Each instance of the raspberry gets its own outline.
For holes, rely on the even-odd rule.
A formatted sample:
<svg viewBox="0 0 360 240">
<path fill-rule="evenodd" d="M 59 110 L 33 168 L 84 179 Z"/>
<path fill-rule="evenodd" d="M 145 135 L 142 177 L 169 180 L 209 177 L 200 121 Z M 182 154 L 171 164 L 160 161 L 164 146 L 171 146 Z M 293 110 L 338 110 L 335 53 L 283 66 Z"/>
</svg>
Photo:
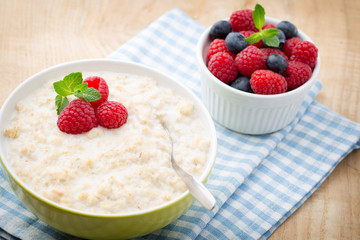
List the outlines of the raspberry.
<svg viewBox="0 0 360 240">
<path fill-rule="evenodd" d="M 288 84 L 288 89 L 291 90 L 295 89 L 302 85 L 311 78 L 312 72 L 311 68 L 306 64 L 301 62 L 292 61 L 288 61 L 288 66 L 285 73 L 285 78 Z"/>
<path fill-rule="evenodd" d="M 291 61 L 299 61 L 309 65 L 312 69 L 315 67 L 318 54 L 318 50 L 316 46 L 312 43 L 308 41 L 303 41 L 298 43 L 293 47 L 292 54 L 290 58 Z"/>
<path fill-rule="evenodd" d="M 88 77 L 83 81 L 87 83 L 88 83 L 88 87 L 90 88 L 92 87 L 96 89 L 100 92 L 101 96 L 102 97 L 98 100 L 90 103 L 95 108 L 97 107 L 102 103 L 108 100 L 109 91 L 108 86 L 106 82 L 103 78 L 96 76 L 91 76 L 93 77 Z"/>
<path fill-rule="evenodd" d="M 265 25 L 261 28 L 264 30 L 265 29 L 276 28 L 276 26 L 272 24 L 268 23 L 267 24 L 263 24 Z"/>
<path fill-rule="evenodd" d="M 229 21 L 232 26 L 233 31 L 236 32 L 242 31 L 245 30 L 250 30 L 256 32 L 258 31 L 255 26 L 254 24 L 253 17 L 253 10 L 247 9 L 243 9 L 245 10 L 239 10 L 232 13 L 230 17 Z"/>
<path fill-rule="evenodd" d="M 249 45 L 251 46 L 249 46 L 239 53 L 237 55 L 235 59 L 236 65 L 241 75 L 245 76 L 250 77 L 253 72 L 260 69 L 264 69 L 266 67 L 265 64 L 261 50 L 254 46 Z"/>
<path fill-rule="evenodd" d="M 285 53 L 278 49 L 274 48 L 263 48 L 261 49 L 260 49 L 263 55 L 264 62 L 265 61 L 266 61 L 268 57 L 272 54 L 278 54 L 282 56 L 288 61 L 288 58 Z"/>
<path fill-rule="evenodd" d="M 90 131 L 93 128 L 99 126 L 96 119 L 94 110 L 90 103 L 80 99 L 72 100 L 69 105 L 63 109 L 59 115 L 57 122 L 58 128 L 63 132 L 70 134 L 79 134 Z"/>
<path fill-rule="evenodd" d="M 208 68 L 211 73 L 220 80 L 225 83 L 228 83 L 232 81 L 236 78 L 238 74 L 236 66 L 233 58 L 227 53 L 223 52 L 219 52 L 214 55 L 210 60 L 208 64 Z"/>
<path fill-rule="evenodd" d="M 126 107 L 121 104 L 117 102 L 113 101 L 107 101 L 98 106 L 95 111 L 96 117 L 100 126 L 110 129 L 122 127 L 121 126 L 126 123 L 128 117 L 128 113 Z"/>
<path fill-rule="evenodd" d="M 248 30 L 246 31 L 240 31 L 241 35 L 242 34 L 247 38 L 251 36 L 251 35 L 255 33 L 254 31 Z M 259 42 L 251 44 L 252 45 L 257 47 L 258 48 L 263 48 L 263 42 L 261 39 Z"/>
<path fill-rule="evenodd" d="M 232 53 L 226 48 L 225 41 L 224 39 L 215 39 L 215 40 L 211 42 L 208 50 L 207 57 L 207 62 L 209 62 L 212 56 L 217 53 L 220 52 L 225 52 L 229 54 L 234 58 L 235 58 L 235 54 Z"/>
<path fill-rule="evenodd" d="M 267 94 L 265 95 L 273 94 L 277 94 L 284 93 L 287 89 L 287 83 L 285 79 L 282 75 L 273 72 L 269 70 L 256 70 L 251 76 L 250 82 L 252 90 L 255 92 L 253 93 L 262 94 Z"/>
<path fill-rule="evenodd" d="M 300 42 L 302 42 L 302 40 L 298 37 L 294 37 L 286 41 L 284 45 L 281 50 L 289 57 L 292 55 L 292 51 L 296 44 Z"/>
</svg>

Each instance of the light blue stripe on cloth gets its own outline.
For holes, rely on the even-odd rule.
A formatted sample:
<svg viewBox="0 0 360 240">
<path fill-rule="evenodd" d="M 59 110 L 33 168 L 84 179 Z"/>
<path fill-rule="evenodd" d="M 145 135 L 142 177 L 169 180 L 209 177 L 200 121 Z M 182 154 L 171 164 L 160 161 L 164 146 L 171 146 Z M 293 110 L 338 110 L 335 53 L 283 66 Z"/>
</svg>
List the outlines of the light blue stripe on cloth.
<svg viewBox="0 0 360 240">
<path fill-rule="evenodd" d="M 216 124 L 218 139 L 218 153 L 215 165 L 206 185 L 217 198 L 217 208 L 211 212 L 205 211 L 196 201 L 184 215 L 164 228 L 139 239 L 265 239 L 315 191 L 344 157 L 355 148 L 359 148 L 360 129 L 359 125 L 329 110 L 313 100 L 321 89 L 321 84 L 318 80 L 304 101 L 301 109 L 296 118 L 290 125 L 275 133 L 262 136 L 251 136 L 234 133 Z M 201 92 L 199 74 L 195 58 L 195 51 L 198 38 L 205 28 L 177 8 L 166 13 L 109 56 L 109 58 L 127 60 L 144 64 L 162 71 L 176 80 L 183 83 L 199 97 Z M 23 207 L 11 191 L 1 171 L 0 178 L 0 234 L 25 239 L 72 239 L 71 237 L 56 231 L 39 220 Z"/>
</svg>

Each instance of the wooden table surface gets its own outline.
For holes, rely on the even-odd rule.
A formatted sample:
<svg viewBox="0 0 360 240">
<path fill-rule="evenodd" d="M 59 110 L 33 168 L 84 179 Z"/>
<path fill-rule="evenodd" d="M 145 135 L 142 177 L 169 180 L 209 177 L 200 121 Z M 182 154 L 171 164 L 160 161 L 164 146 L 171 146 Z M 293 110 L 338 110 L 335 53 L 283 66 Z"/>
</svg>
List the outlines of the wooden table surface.
<svg viewBox="0 0 360 240">
<path fill-rule="evenodd" d="M 360 0 L 309 0 L 297 1 L 293 0 L 245 1 L 234 0 L 218 1 L 193 0 L 185 1 L 136 0 L 110 1 L 37 0 L 33 1 L 23 0 L 0 0 L 0 106 L 16 87 L 27 78 L 45 68 L 68 61 L 89 58 L 104 58 L 165 12 L 176 7 L 182 10 L 191 17 L 207 27 L 218 20 L 229 16 L 235 10 L 254 7 L 257 2 L 264 6 L 267 15 L 292 22 L 307 33 L 312 38 L 319 49 L 321 57 L 321 67 L 319 78 L 324 86 L 316 100 L 332 110 L 356 122 L 360 122 Z M 270 239 L 360 239 L 360 151 L 354 151 L 347 156 L 336 168 L 330 176 L 308 200 L 274 232 Z"/>
</svg>

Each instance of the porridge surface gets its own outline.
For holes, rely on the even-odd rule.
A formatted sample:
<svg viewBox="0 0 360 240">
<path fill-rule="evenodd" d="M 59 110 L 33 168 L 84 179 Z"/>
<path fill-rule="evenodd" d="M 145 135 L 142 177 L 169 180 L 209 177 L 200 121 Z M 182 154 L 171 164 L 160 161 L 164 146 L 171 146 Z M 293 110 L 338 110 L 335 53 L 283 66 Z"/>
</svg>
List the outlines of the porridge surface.
<svg viewBox="0 0 360 240">
<path fill-rule="evenodd" d="M 199 119 L 192 103 L 185 99 L 175 95 L 171 89 L 157 86 L 155 79 L 133 75 L 103 72 L 101 73 L 83 73 L 83 78 L 95 75 L 105 78 L 110 90 L 109 100 L 120 102 L 127 108 L 129 114 L 127 123 L 117 129 L 108 130 L 100 126 L 80 135 L 72 135 L 61 132 L 56 126 L 57 116 L 54 101 L 56 94 L 51 85 L 57 78 L 47 83 L 40 89 L 17 104 L 13 119 L 5 132 L 9 149 L 7 158 L 15 172 L 31 189 L 43 196 L 62 205 L 87 212 L 100 213 L 112 213 L 131 212 L 157 206 L 171 200 L 186 191 L 186 186 L 171 167 L 169 162 L 170 146 L 167 136 L 161 125 L 162 121 L 168 126 L 174 141 L 174 155 L 181 166 L 195 176 L 199 177 L 204 169 L 210 144 L 210 140 Z"/>
</svg>

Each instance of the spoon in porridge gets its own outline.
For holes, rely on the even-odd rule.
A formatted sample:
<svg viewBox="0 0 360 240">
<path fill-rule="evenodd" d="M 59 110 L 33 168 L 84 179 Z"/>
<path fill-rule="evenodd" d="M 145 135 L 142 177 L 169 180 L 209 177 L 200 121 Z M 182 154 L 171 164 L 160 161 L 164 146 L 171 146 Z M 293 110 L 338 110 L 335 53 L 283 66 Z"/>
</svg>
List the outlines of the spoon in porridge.
<svg viewBox="0 0 360 240">
<path fill-rule="evenodd" d="M 173 143 L 171 135 L 167 127 L 163 124 L 161 124 L 165 131 L 169 139 L 171 145 L 170 162 L 173 168 L 176 172 L 182 179 L 186 185 L 190 192 L 206 209 L 211 210 L 215 207 L 216 201 L 214 197 L 210 192 L 205 186 L 204 184 L 195 178 L 178 165 L 178 164 L 174 158 L 173 153 Z"/>
</svg>

